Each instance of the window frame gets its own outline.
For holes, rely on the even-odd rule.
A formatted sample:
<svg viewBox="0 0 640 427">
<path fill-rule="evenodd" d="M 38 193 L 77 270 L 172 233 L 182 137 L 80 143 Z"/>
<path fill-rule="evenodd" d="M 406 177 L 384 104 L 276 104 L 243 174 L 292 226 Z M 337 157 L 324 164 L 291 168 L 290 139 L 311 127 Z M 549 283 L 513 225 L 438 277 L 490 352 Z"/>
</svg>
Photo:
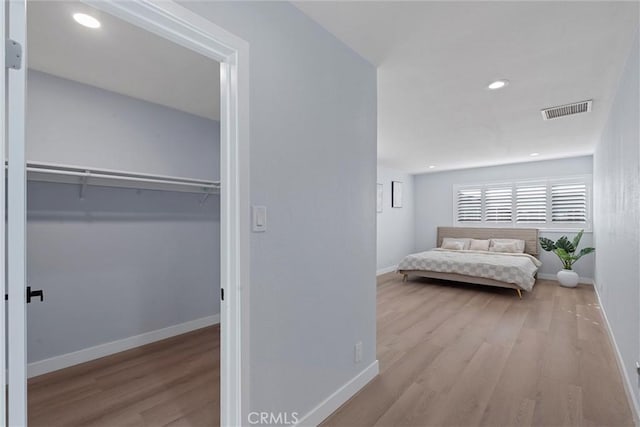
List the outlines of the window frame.
<svg viewBox="0 0 640 427">
<path fill-rule="evenodd" d="M 473 227 L 536 228 L 540 230 L 554 232 L 574 232 L 583 229 L 587 232 L 593 232 L 592 204 L 593 184 L 591 174 L 580 175 L 548 177 L 536 179 L 528 179 L 503 181 L 492 181 L 470 184 L 453 184 L 452 189 L 452 222 L 455 226 L 464 227 Z M 553 222 L 551 189 L 554 184 L 580 183 L 585 185 L 586 197 L 586 222 Z M 542 185 L 546 185 L 546 222 L 517 223 L 517 187 L 528 185 Z M 492 222 L 486 221 L 486 189 L 509 186 L 512 190 L 511 222 Z M 460 190 L 481 189 L 481 221 L 458 221 L 458 194 Z"/>
</svg>

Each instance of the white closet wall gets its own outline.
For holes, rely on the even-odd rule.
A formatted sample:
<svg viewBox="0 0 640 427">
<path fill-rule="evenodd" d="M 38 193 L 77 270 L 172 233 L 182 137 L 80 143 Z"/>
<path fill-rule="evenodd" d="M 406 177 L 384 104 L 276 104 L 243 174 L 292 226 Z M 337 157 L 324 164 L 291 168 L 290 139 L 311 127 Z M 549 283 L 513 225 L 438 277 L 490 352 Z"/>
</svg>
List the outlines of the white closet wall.
<svg viewBox="0 0 640 427">
<path fill-rule="evenodd" d="M 45 301 L 28 305 L 28 360 L 33 362 L 219 314 L 219 198 L 213 195 L 200 205 L 200 194 L 88 186 L 82 200 L 77 185 L 30 182 L 28 189 L 28 283 L 35 289 L 44 289 Z M 28 77 L 27 156 L 29 160 L 214 180 L 219 179 L 219 126 L 218 122 L 31 70 Z"/>
</svg>

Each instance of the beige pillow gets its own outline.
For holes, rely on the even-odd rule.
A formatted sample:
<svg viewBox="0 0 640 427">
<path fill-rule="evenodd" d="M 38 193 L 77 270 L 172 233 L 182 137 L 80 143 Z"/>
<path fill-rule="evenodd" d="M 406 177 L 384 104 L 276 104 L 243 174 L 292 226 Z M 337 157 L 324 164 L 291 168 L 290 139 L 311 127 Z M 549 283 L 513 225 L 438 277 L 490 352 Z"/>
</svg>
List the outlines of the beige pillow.
<svg viewBox="0 0 640 427">
<path fill-rule="evenodd" d="M 457 241 L 453 240 L 449 240 L 451 241 L 443 242 L 442 247 L 442 249 L 453 250 L 463 250 L 464 248 L 464 242 Z"/>
<path fill-rule="evenodd" d="M 517 243 L 513 242 L 511 243 L 495 243 L 491 246 L 489 250 L 492 252 L 509 253 L 523 253 L 518 250 Z"/>
<path fill-rule="evenodd" d="M 444 244 L 447 244 L 451 242 L 457 242 L 462 244 L 462 248 L 460 250 L 469 248 L 470 240 L 472 239 L 464 238 L 450 238 L 446 237 L 444 238 L 443 239 L 442 245 L 441 247 L 446 249 Z"/>
<path fill-rule="evenodd" d="M 479 251 L 489 251 L 490 244 L 490 240 L 485 240 L 471 239 L 471 241 L 469 247 L 470 250 Z"/>
<path fill-rule="evenodd" d="M 525 242 L 524 240 L 514 239 L 491 239 L 490 250 L 494 245 L 499 244 L 511 244 L 515 245 L 516 249 L 513 253 L 524 253 L 525 246 Z M 503 252 L 498 250 L 497 250 L 494 252 Z"/>
</svg>

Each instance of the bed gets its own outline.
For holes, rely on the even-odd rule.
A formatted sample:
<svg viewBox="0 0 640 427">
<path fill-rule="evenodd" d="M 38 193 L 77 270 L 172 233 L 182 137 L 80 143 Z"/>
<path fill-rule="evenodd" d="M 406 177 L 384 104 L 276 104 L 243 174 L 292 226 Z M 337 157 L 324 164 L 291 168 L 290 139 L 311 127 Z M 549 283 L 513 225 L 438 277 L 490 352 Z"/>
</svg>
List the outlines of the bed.
<svg viewBox="0 0 640 427">
<path fill-rule="evenodd" d="M 537 258 L 538 252 L 538 229 L 519 228 L 482 228 L 460 227 L 437 227 L 437 249 L 409 255 L 402 260 L 398 267 L 398 273 L 403 274 L 403 281 L 407 281 L 410 275 L 452 281 L 516 289 L 518 295 L 522 298 L 522 290 L 531 291 L 535 283 L 536 275 L 541 263 Z M 445 238 L 462 239 L 466 238 L 487 240 L 494 239 L 516 239 L 524 241 L 524 254 L 509 254 L 483 251 L 461 250 L 450 250 L 440 249 Z"/>
</svg>

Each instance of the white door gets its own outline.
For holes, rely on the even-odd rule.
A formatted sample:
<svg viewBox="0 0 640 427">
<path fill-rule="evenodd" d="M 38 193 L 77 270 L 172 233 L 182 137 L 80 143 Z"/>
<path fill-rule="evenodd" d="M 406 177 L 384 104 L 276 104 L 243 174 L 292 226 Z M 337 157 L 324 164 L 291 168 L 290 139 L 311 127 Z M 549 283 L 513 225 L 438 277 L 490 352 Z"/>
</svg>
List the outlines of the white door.
<svg viewBox="0 0 640 427">
<path fill-rule="evenodd" d="M 7 181 L 7 224 L 6 229 L 7 255 L 6 260 L 8 303 L 7 330 L 11 332 L 7 335 L 8 381 L 8 426 L 27 426 L 26 347 L 26 174 L 25 149 L 25 102 L 26 68 L 26 0 L 10 0 L 4 2 L 8 19 L 1 20 L 8 25 L 8 40 L 5 45 L 7 53 L 5 57 L 6 65 L 3 69 L 7 79 L 4 108 L 6 112 L 6 149 L 8 164 Z"/>
</svg>

